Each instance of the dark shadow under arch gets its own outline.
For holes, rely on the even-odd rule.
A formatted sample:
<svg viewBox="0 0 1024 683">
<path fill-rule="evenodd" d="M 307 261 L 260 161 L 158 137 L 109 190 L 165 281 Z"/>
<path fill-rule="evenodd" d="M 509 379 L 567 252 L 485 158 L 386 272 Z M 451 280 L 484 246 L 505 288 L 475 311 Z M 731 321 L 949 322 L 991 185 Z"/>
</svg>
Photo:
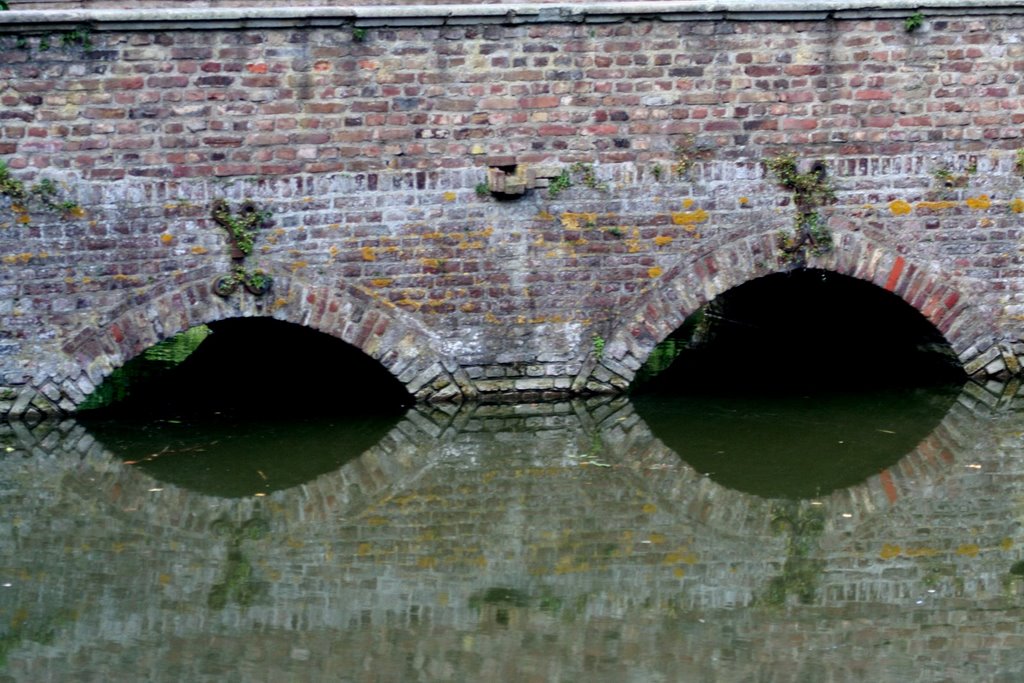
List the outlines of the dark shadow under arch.
<svg viewBox="0 0 1024 683">
<path fill-rule="evenodd" d="M 39 380 L 40 400 L 49 399 L 55 412 L 76 412 L 91 391 L 119 367 L 151 347 L 192 327 L 238 317 L 284 321 L 320 332 L 351 345 L 376 362 L 403 386 L 418 402 L 456 401 L 475 395 L 468 378 L 449 357 L 439 351 L 439 341 L 412 317 L 365 292 L 348 286 L 316 287 L 290 276 L 282 276 L 274 282 L 274 301 L 257 301 L 250 296 L 224 298 L 213 294 L 206 277 L 181 283 L 173 289 L 162 288 L 124 303 L 104 321 L 81 331 L 64 343 L 65 365 L 57 375 Z"/>
<path fill-rule="evenodd" d="M 932 385 L 963 381 L 963 374 L 955 353 L 932 323 L 902 298 L 869 282 L 824 270 L 806 268 L 762 276 L 726 291 L 694 313 L 653 352 L 637 376 L 633 390 L 677 391 L 693 388 L 701 392 L 720 390 L 734 395 L 738 392 L 779 392 L 794 390 Z M 673 355 L 675 361 L 664 369 Z"/>
<path fill-rule="evenodd" d="M 790 272 L 793 266 L 780 260 L 775 233 L 764 233 L 738 239 L 707 254 L 674 265 L 663 274 L 653 288 L 645 292 L 623 311 L 627 315 L 615 321 L 598 357 L 594 355 L 574 384 L 574 388 L 604 393 L 627 389 L 656 347 L 682 325 L 687 317 L 725 292 L 762 277 Z M 834 248 L 826 254 L 808 257 L 808 267 L 845 276 L 893 295 L 922 316 L 948 345 L 962 366 L 975 363 L 994 342 L 991 322 L 971 298 L 976 284 L 949 277 L 927 263 L 912 262 L 889 247 L 874 242 L 859 232 L 837 232 Z"/>
<path fill-rule="evenodd" d="M 125 370 L 137 373 L 135 378 L 128 377 L 129 387 L 124 398 L 96 412 L 103 414 L 136 415 L 158 415 L 164 417 L 247 417 L 265 415 L 395 414 L 412 403 L 412 398 L 401 383 L 378 362 L 357 348 L 334 337 L 300 325 L 262 317 L 224 319 L 208 323 L 210 333 L 184 361 L 157 372 L 142 372 L 143 355 L 123 366 Z"/>
</svg>

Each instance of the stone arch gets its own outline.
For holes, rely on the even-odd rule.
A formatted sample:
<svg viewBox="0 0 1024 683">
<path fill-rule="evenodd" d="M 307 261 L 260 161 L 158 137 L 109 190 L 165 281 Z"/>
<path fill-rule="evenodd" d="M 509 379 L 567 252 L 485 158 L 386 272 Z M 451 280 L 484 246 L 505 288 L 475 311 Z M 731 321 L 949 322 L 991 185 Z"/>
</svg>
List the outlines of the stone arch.
<svg viewBox="0 0 1024 683">
<path fill-rule="evenodd" d="M 761 277 L 791 269 L 779 258 L 775 232 L 770 232 L 739 239 L 714 251 L 677 264 L 659 278 L 659 284 L 646 292 L 629 309 L 632 315 L 619 321 L 606 343 L 602 354 L 586 366 L 574 385 L 577 390 L 612 392 L 627 388 L 638 370 L 657 345 L 680 326 L 687 316 L 726 291 Z M 873 284 L 898 296 L 924 316 L 948 342 L 969 374 L 984 371 L 988 364 L 998 359 L 1000 347 L 990 324 L 971 301 L 971 292 L 965 284 L 940 272 L 938 268 L 909 258 L 856 232 L 844 232 L 836 236 L 834 248 L 827 254 L 807 257 L 806 267 L 827 270 Z"/>
<path fill-rule="evenodd" d="M 457 401 L 473 395 L 472 384 L 455 362 L 437 350 L 441 341 L 406 313 L 359 289 L 345 285 L 335 287 L 315 286 L 295 277 L 279 277 L 266 299 L 237 293 L 226 299 L 211 292 L 212 276 L 205 272 L 188 281 L 152 290 L 147 297 L 133 299 L 98 324 L 81 331 L 63 344 L 65 360 L 57 376 L 39 378 L 32 390 L 34 407 L 41 413 L 73 412 L 91 391 L 117 367 L 158 342 L 191 327 L 227 318 L 264 316 L 308 327 L 345 341 L 380 363 L 420 402 Z"/>
</svg>

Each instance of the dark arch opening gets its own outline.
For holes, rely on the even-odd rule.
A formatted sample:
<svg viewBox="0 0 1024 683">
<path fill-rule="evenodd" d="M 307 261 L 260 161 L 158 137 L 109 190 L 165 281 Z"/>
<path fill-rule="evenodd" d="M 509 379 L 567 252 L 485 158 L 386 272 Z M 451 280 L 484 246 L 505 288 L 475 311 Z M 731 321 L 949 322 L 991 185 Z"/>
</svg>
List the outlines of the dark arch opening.
<svg viewBox="0 0 1024 683">
<path fill-rule="evenodd" d="M 883 387 L 937 385 L 961 382 L 965 377 L 955 353 L 936 328 L 923 315 L 899 297 L 875 285 L 847 276 L 817 269 L 801 269 L 762 277 L 727 291 L 687 318 L 683 325 L 657 347 L 634 381 L 633 393 L 663 392 L 676 393 L 722 391 L 734 396 L 737 392 L 801 392 L 831 388 L 856 389 Z"/>
<path fill-rule="evenodd" d="M 385 368 L 358 349 L 336 338 L 298 325 L 265 318 L 238 318 L 220 321 L 188 331 L 150 349 L 128 363 L 99 387 L 91 404 L 78 415 L 92 435 L 127 464 L 142 469 L 156 480 L 210 495 L 226 497 L 261 495 L 295 486 L 337 469 L 378 443 L 393 428 L 413 399 Z"/>
<path fill-rule="evenodd" d="M 631 389 L 636 408 L 657 436 L 689 465 L 725 486 L 764 497 L 809 498 L 858 483 L 899 461 L 934 430 L 950 408 L 965 377 L 953 351 L 930 322 L 899 297 L 872 284 L 823 270 L 802 269 L 760 278 L 726 292 L 692 316 L 653 352 Z"/>
<path fill-rule="evenodd" d="M 86 411 L 121 415 L 138 414 L 197 417 L 215 415 L 317 415 L 359 412 L 398 412 L 409 406 L 414 401 L 402 384 L 379 363 L 355 347 L 339 339 L 299 325 L 268 318 L 231 318 L 204 325 L 207 330 L 183 352 L 173 343 L 196 331 L 197 327 L 132 359 L 105 381 L 82 407 Z"/>
</svg>

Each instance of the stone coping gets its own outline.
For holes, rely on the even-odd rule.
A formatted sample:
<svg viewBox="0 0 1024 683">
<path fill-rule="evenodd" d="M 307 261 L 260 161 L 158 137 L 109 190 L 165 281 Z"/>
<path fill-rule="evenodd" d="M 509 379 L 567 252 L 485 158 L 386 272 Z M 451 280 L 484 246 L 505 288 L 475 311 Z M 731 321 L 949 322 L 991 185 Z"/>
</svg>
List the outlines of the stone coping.
<svg viewBox="0 0 1024 683">
<path fill-rule="evenodd" d="M 670 21 L 705 20 L 761 20 L 784 21 L 901 17 L 914 13 L 945 16 L 1024 13 L 1024 4 L 1017 0 L 891 0 L 671 0 L 592 3 L 563 0 L 558 2 L 478 4 L 317 6 L 308 5 L 180 8 L 21 10 L 0 12 L 0 33 L 86 24 L 97 30 L 117 30 L 142 27 L 158 27 L 167 29 L 232 28 L 264 28 L 304 26 L 328 26 L 353 23 L 368 26 L 427 26 L 481 24 L 559 23 L 600 23 L 639 19 Z"/>
</svg>

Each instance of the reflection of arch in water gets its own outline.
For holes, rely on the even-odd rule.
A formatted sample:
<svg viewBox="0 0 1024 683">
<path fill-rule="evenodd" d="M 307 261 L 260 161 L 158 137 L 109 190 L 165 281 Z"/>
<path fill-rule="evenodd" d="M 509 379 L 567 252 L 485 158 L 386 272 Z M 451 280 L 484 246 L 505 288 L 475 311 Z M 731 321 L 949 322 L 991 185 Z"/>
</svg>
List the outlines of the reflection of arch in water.
<svg viewBox="0 0 1024 683">
<path fill-rule="evenodd" d="M 957 395 L 952 388 L 934 389 L 890 389 L 865 392 L 722 396 L 714 394 L 659 397 L 637 396 L 633 405 L 659 439 L 690 465 L 726 487 L 766 498 L 808 499 L 823 496 L 834 490 L 849 488 L 900 459 L 936 428 L 949 410 Z"/>
<path fill-rule="evenodd" d="M 395 439 L 342 476 L 327 475 L 306 485 L 259 500 L 221 501 L 180 491 L 148 492 L 154 481 L 111 458 L 81 430 L 68 424 L 18 440 L 31 449 L 62 442 L 62 456 L 82 459 L 64 473 L 42 453 L 26 460 L 25 485 L 34 477 L 59 476 L 66 491 L 77 471 L 93 479 L 44 510 L 37 527 L 22 539 L 42 560 L 67 561 L 66 549 L 46 545 L 46 525 L 69 526 L 77 512 L 102 507 L 110 517 L 109 528 L 83 529 L 81 542 L 89 542 L 88 563 L 81 555 L 47 580 L 57 588 L 39 599 L 60 600 L 85 577 L 94 579 L 97 565 L 109 573 L 105 586 L 92 580 L 82 592 L 96 609 L 81 610 L 73 632 L 45 656 L 72 648 L 86 657 L 98 639 L 103 646 L 139 642 L 139 623 L 158 630 L 160 642 L 199 643 L 212 628 L 255 627 L 248 637 L 275 639 L 297 624 L 336 635 L 354 624 L 369 622 L 373 627 L 430 625 L 430 633 L 466 633 L 482 616 L 469 602 L 492 586 L 521 587 L 531 600 L 533 627 L 558 621 L 545 607 L 561 601 L 577 624 L 651 623 L 666 611 L 639 607 L 647 600 L 682 611 L 688 623 L 715 607 L 748 604 L 774 576 L 785 555 L 786 537 L 770 530 L 772 502 L 725 488 L 691 469 L 658 441 L 625 399 L 595 405 L 574 404 L 556 415 L 517 407 L 463 410 L 453 417 L 414 413 L 390 435 Z M 894 522 L 885 512 L 943 490 L 954 468 L 942 450 L 976 438 L 979 427 L 970 425 L 975 409 L 966 401 L 953 408 L 937 434 L 884 474 L 821 501 L 829 534 L 856 529 L 873 544 Z M 223 580 L 225 536 L 216 534 L 219 524 L 235 529 L 260 516 L 269 520 L 268 536 L 244 546 L 264 582 L 276 570 L 286 579 L 267 588 L 266 602 L 244 611 L 229 603 L 223 613 L 203 608 L 210 588 Z M 540 461 L 523 456 L 514 462 L 537 470 L 530 507 L 500 505 L 501 476 L 480 465 L 492 452 L 516 452 L 522 443 L 504 438 L 525 429 L 552 431 L 551 443 L 565 450 Z M 590 568 L 567 566 L 535 574 L 546 551 L 558 551 L 561 535 L 539 550 L 506 542 L 504 526 L 544 539 L 547 532 L 570 532 L 591 560 Z M 420 562 L 466 542 L 482 544 L 490 563 L 451 573 Z M 439 506 L 437 519 L 417 519 L 418 510 L 400 510 L 411 493 L 426 499 L 438 485 L 451 487 L 457 506 Z M 855 573 L 845 550 L 832 557 L 823 548 L 824 561 L 835 563 L 837 589 Z M 358 557 L 362 545 L 393 543 L 404 550 L 382 561 Z M 679 543 L 688 543 L 697 557 L 684 561 L 685 576 L 676 576 L 667 561 Z M 471 434 L 490 431 L 492 436 L 467 459 L 455 447 Z M 620 529 L 635 529 L 631 555 L 605 554 L 607 542 L 622 545 Z M 459 487 L 475 483 L 486 508 L 465 507 Z M 589 501 L 602 480 L 607 490 L 590 508 L 556 508 L 549 503 Z M 579 454 L 580 447 L 610 467 L 584 467 L 563 458 Z M 560 485 L 577 481 L 575 496 L 560 497 Z M 643 496 L 617 499 L 634 481 Z M 181 575 L 168 575 L 166 589 L 159 582 L 171 566 L 183 568 Z M 365 498 L 383 502 L 366 518 Z M 570 611 L 581 595 L 590 600 L 580 612 Z M 602 525 L 613 515 L 620 523 L 603 534 Z M 440 530 L 437 539 L 425 539 L 423 529 Z M 181 614 L 174 606 L 176 600 L 191 606 Z M 663 543 L 641 544 L 658 533 Z M 913 573 L 899 587 L 914 586 Z M 639 508 L 654 500 L 651 513 Z"/>
<path fill-rule="evenodd" d="M 632 469 L 667 504 L 717 529 L 753 535 L 767 533 L 774 501 L 722 486 L 709 477 L 687 465 L 678 454 L 661 442 L 630 404 L 624 402 L 619 412 L 603 420 L 600 435 L 612 452 L 633 454 L 621 463 Z M 849 529 L 864 519 L 891 508 L 900 498 L 927 495 L 945 479 L 956 461 L 956 453 L 982 437 L 978 432 L 979 417 L 989 414 L 989 406 L 972 398 L 966 390 L 952 406 L 935 429 L 906 454 L 891 466 L 855 485 L 834 491 L 822 497 L 801 502 L 801 506 L 821 506 L 828 524 Z"/>
<path fill-rule="evenodd" d="M 41 481 L 54 476 L 62 477 L 61 488 L 72 491 L 84 502 L 92 501 L 105 507 L 110 515 L 166 534 L 180 533 L 205 539 L 216 525 L 225 521 L 240 524 L 257 517 L 268 521 L 272 532 L 286 531 L 291 525 L 355 514 L 365 505 L 390 491 L 403 488 L 437 460 L 432 447 L 435 436 L 446 428 L 451 416 L 441 411 L 422 408 L 410 410 L 379 442 L 338 469 L 294 487 L 258 497 L 226 498 L 211 496 L 160 481 L 135 466 L 127 465 L 83 426 L 73 421 L 47 421 L 29 429 L 23 422 L 12 423 L 12 458 L 21 454 L 37 456 L 24 460 Z M 52 467 L 54 457 L 65 467 Z"/>
<path fill-rule="evenodd" d="M 75 471 L 87 470 L 92 481 L 85 487 L 79 478 L 68 473 L 64 483 L 85 499 L 99 499 L 116 517 L 128 510 L 137 523 L 141 511 L 147 527 L 185 528 L 202 535 L 218 520 L 228 519 L 240 523 L 255 516 L 268 516 L 273 532 L 355 516 L 367 505 L 405 488 L 438 462 L 456 455 L 445 443 L 455 444 L 461 428 L 480 429 L 480 414 L 501 415 L 501 407 L 489 407 L 482 413 L 470 405 L 453 415 L 438 410 L 412 409 L 380 442 L 339 469 L 295 487 L 260 497 L 232 499 L 213 498 L 181 487 L 163 484 L 135 467 L 127 466 L 75 422 L 45 423 L 33 429 L 15 422 L 17 449 L 28 453 L 45 451 L 78 460 Z M 632 473 L 638 482 L 671 509 L 727 535 L 767 534 L 773 501 L 723 486 L 686 464 L 677 453 L 660 441 L 627 399 L 591 403 L 573 402 L 566 419 L 581 421 L 582 429 L 596 429 L 602 443 L 602 458 Z M 855 486 L 838 490 L 816 501 L 825 504 L 827 518 L 844 527 L 893 505 L 897 500 L 938 485 L 955 460 L 955 453 L 970 436 L 969 423 L 988 407 L 960 399 L 933 432 L 897 463 Z M 509 407 L 508 414 L 528 421 L 521 408 Z M 508 418 L 494 417 L 499 424 Z M 48 476 L 44 467 L 39 476 Z"/>
</svg>

